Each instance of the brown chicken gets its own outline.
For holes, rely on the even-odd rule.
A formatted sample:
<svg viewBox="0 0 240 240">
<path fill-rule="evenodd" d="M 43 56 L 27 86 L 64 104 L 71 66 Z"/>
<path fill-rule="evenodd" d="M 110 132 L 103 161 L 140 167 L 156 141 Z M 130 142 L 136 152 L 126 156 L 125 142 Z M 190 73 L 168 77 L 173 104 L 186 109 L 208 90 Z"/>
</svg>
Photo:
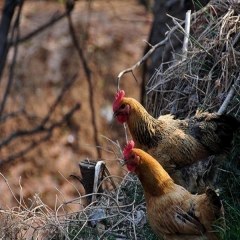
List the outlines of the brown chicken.
<svg viewBox="0 0 240 240">
<path fill-rule="evenodd" d="M 174 183 L 173 179 L 168 174 L 159 163 L 159 162 L 147 153 L 140 149 L 134 147 L 134 142 L 130 141 L 125 148 L 123 152 L 126 165 L 129 171 L 136 173 L 143 187 L 146 204 L 148 220 L 152 229 L 157 235 L 162 237 L 167 240 L 190 240 L 206 239 L 213 240 L 218 239 L 216 234 L 212 226 L 217 220 L 223 225 L 220 227 L 224 227 L 224 210 L 221 202 L 214 190 L 208 188 L 204 194 L 198 195 L 194 195 L 190 193 L 184 188 Z"/>
<path fill-rule="evenodd" d="M 127 123 L 129 129 L 133 139 L 137 147 L 144 150 L 157 159 L 178 185 L 179 184 L 183 186 L 192 192 L 200 192 L 213 180 L 207 179 L 206 174 L 209 171 L 212 160 L 197 162 L 200 160 L 205 160 L 208 156 L 225 153 L 230 148 L 234 132 L 240 126 L 240 122 L 231 116 L 227 115 L 219 115 L 212 113 L 198 113 L 194 116 L 185 120 L 174 119 L 173 115 L 164 115 L 156 119 L 151 116 L 137 100 L 125 97 L 125 92 L 122 90 L 116 94 L 113 106 L 114 115 L 120 123 Z M 214 179 L 214 172 L 207 175 Z"/>
</svg>

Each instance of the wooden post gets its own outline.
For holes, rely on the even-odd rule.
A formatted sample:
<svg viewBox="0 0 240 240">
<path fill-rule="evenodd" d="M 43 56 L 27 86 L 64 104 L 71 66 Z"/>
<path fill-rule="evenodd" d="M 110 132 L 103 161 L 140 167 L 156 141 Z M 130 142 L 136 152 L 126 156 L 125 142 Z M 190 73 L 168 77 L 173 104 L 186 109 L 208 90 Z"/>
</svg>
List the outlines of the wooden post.
<svg viewBox="0 0 240 240">
<path fill-rule="evenodd" d="M 105 166 L 105 163 L 102 161 L 97 161 L 87 160 L 88 159 L 81 161 L 79 164 L 80 171 L 82 176 L 82 180 L 81 181 L 84 187 L 86 194 L 96 193 L 98 192 L 102 192 L 102 186 L 99 186 L 100 183 L 103 179 L 103 174 Z M 96 200 L 96 195 L 92 195 L 87 197 L 88 202 L 90 203 Z"/>
</svg>

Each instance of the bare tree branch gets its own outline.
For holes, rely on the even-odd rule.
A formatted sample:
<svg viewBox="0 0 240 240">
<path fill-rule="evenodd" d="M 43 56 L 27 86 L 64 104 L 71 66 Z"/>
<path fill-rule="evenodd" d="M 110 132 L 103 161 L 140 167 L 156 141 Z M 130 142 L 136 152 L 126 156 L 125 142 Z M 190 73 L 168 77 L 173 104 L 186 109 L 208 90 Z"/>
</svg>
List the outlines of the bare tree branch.
<svg viewBox="0 0 240 240">
<path fill-rule="evenodd" d="M 25 110 L 24 109 L 20 109 L 20 110 L 8 113 L 5 113 L 7 114 L 1 116 L 0 118 L 0 122 L 1 124 L 8 120 L 9 119 L 15 118 L 20 115 L 23 114 L 25 114 Z"/>
<path fill-rule="evenodd" d="M 186 14 L 185 21 L 185 26 L 184 37 L 182 51 L 183 56 L 182 60 L 184 61 L 187 57 L 188 44 L 189 40 L 190 28 L 191 12 L 191 10 L 188 10 Z"/>
<path fill-rule="evenodd" d="M 29 121 L 36 120 L 34 125 L 25 129 L 20 127 L 19 129 L 11 132 L 6 136 L 1 138 L 0 145 L 0 151 L 11 149 L 12 146 L 24 139 L 25 143 L 17 146 L 13 152 L 7 150 L 7 156 L 3 156 L 0 159 L 0 168 L 12 162 L 18 158 L 23 156 L 43 142 L 48 140 L 52 135 L 54 130 L 70 120 L 73 115 L 80 107 L 78 103 L 58 120 L 54 119 L 53 115 L 59 105 L 63 100 L 65 95 L 77 78 L 76 74 L 69 80 L 65 82 L 60 92 L 51 105 L 46 115 L 42 117 L 38 117 L 34 115 L 29 115 L 24 108 L 18 111 L 10 112 L 5 112 L 5 108 L 7 100 L 10 95 L 11 88 L 13 84 L 16 60 L 18 51 L 18 45 L 23 42 L 33 37 L 48 27 L 49 27 L 64 17 L 69 16 L 73 9 L 73 5 L 68 5 L 65 12 L 62 14 L 54 16 L 52 19 L 34 31 L 26 35 L 22 38 L 20 38 L 20 20 L 22 8 L 24 0 L 6 0 L 3 15 L 6 14 L 5 18 L 3 17 L 0 26 L 0 48 L 0 62 L 3 62 L 0 66 L 0 76 L 5 64 L 8 51 L 10 46 L 14 46 L 13 58 L 9 70 L 9 75 L 7 83 L 3 93 L 3 97 L 0 106 L 0 124 L 8 124 L 7 120 L 23 116 Z M 18 3 L 19 7 L 12 28 L 9 42 L 6 41 L 10 31 L 10 24 Z M 87 69 L 89 69 L 85 61 L 83 66 Z M 87 76 L 91 76 L 91 71 L 89 71 Z M 74 31 L 73 27 L 72 25 L 73 33 Z M 3 26 L 4 23 L 6 26 Z"/>
<path fill-rule="evenodd" d="M 165 33 L 166 37 L 161 41 L 154 45 L 152 45 L 148 44 L 148 45 L 144 52 L 144 56 L 135 64 L 133 66 L 126 69 L 125 69 L 118 74 L 117 79 L 117 90 L 121 89 L 120 88 L 120 81 L 123 76 L 127 73 L 132 72 L 137 68 L 141 66 L 157 49 L 165 45 L 169 40 L 172 34 L 180 27 L 186 22 L 184 21 L 182 21 L 176 25 L 169 30 L 169 31 Z M 189 21 L 190 21 L 195 18 L 196 14 L 200 14 L 205 12 L 207 8 L 207 5 L 197 12 L 193 13 L 192 13 L 190 18 Z M 142 91 L 141 95 L 146 92 L 145 91 L 144 87 L 142 84 Z M 141 100 L 143 103 L 143 96 L 141 96 Z M 144 80 L 143 83 L 145 83 Z M 150 50 L 149 48 L 150 46 Z"/>
<path fill-rule="evenodd" d="M 225 113 L 228 106 L 230 102 L 234 96 L 236 90 L 236 86 L 239 86 L 240 80 L 240 72 L 235 82 L 231 87 L 230 91 L 229 91 L 227 96 L 219 109 L 217 113 L 219 114 L 223 114 Z"/>
<path fill-rule="evenodd" d="M 73 9 L 69 8 L 64 13 L 58 14 L 60 13 L 55 13 L 49 21 L 45 23 L 41 26 L 29 33 L 22 37 L 17 40 L 17 43 L 21 44 L 22 43 L 28 40 L 29 40 L 34 37 L 38 34 L 39 34 L 43 31 L 55 24 L 67 16 Z M 14 45 L 15 43 L 14 41 L 10 41 L 9 44 L 10 47 Z"/>
<path fill-rule="evenodd" d="M 77 50 L 79 57 L 83 65 L 84 70 L 87 78 L 88 83 L 89 97 L 90 106 L 92 117 L 92 122 L 94 133 L 94 137 L 98 158 L 101 158 L 101 150 L 97 147 L 101 145 L 100 144 L 98 137 L 98 131 L 97 127 L 95 110 L 94 103 L 94 95 L 92 77 L 92 73 L 85 58 L 84 54 L 77 37 L 75 31 L 71 16 L 71 14 L 69 11 L 68 17 L 69 29 L 72 39 L 74 45 Z M 66 4 L 67 9 L 72 6 L 73 7 L 74 2 L 70 0 L 71 1 L 67 1 L 67 6 Z"/>
<path fill-rule="evenodd" d="M 127 73 L 132 72 L 137 68 L 141 66 L 158 48 L 165 45 L 169 40 L 173 32 L 177 30 L 179 28 L 178 24 L 177 26 L 175 26 L 169 31 L 164 39 L 158 43 L 154 45 L 151 45 L 151 47 L 139 61 L 131 67 L 124 70 L 119 73 L 117 79 L 117 90 L 121 89 L 120 88 L 120 81 L 124 74 L 125 75 Z M 179 23 L 180 26 L 184 24 L 184 21 L 180 22 L 182 23 Z"/>
<path fill-rule="evenodd" d="M 55 129 L 59 127 L 68 121 L 76 111 L 80 108 L 80 104 L 77 103 L 69 112 L 64 115 L 62 119 L 53 123 L 52 123 L 50 127 L 43 127 L 41 130 L 47 133 L 46 134 L 46 135 L 37 140 L 34 140 L 24 148 L 21 150 L 15 153 L 11 154 L 6 158 L 4 159 L 0 159 L 0 167 L 6 166 L 6 165 L 11 163 L 15 160 L 20 157 L 22 157 L 35 148 L 41 143 L 48 140 L 52 135 L 54 130 Z M 34 134 L 32 133 L 34 132 L 30 133 L 30 131 L 26 134 Z"/>
<path fill-rule="evenodd" d="M 63 98 L 65 94 L 70 88 L 76 80 L 77 78 L 77 74 L 75 74 L 69 79 L 71 80 L 66 81 L 64 85 L 61 90 L 61 91 L 56 99 L 50 108 L 48 113 L 45 117 L 42 122 L 42 125 L 45 125 L 50 118 L 52 114 Z"/>
<path fill-rule="evenodd" d="M 0 142 L 0 149 L 5 146 L 9 144 L 14 140 L 18 139 L 18 138 L 26 136 L 30 136 L 44 132 L 48 131 L 48 128 L 46 128 L 46 124 L 48 123 L 51 116 L 63 98 L 66 92 L 72 85 L 75 82 L 76 78 L 77 75 L 74 75 L 70 80 L 66 82 L 57 98 L 56 98 L 54 102 L 50 108 L 47 114 L 40 123 L 40 124 L 33 128 L 29 130 L 30 129 L 24 129 L 18 130 L 12 133 L 7 137 Z"/>
<path fill-rule="evenodd" d="M 166 37 L 161 41 L 154 45 L 148 45 L 151 47 L 139 61 L 131 67 L 124 70 L 119 73 L 117 79 L 117 88 L 119 91 L 120 87 L 120 81 L 124 74 L 125 75 L 127 73 L 132 72 L 137 68 L 141 66 L 158 48 L 164 46 L 169 40 L 172 34 L 181 26 L 186 22 L 184 21 L 181 22 L 177 24 L 179 25 L 174 26 L 170 31 L 166 33 Z"/>
</svg>

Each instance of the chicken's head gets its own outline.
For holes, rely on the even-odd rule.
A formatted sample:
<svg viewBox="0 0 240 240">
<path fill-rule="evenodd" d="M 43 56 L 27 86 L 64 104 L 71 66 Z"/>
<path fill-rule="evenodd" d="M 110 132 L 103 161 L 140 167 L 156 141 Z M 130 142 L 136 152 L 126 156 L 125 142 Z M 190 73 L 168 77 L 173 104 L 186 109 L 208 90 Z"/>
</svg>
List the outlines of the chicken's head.
<svg viewBox="0 0 240 240">
<path fill-rule="evenodd" d="M 127 121 L 128 119 L 129 114 L 130 110 L 130 106 L 129 105 L 125 103 L 125 97 L 124 99 L 125 94 L 124 90 L 121 90 L 116 93 L 114 102 L 113 103 L 113 107 L 114 117 L 116 117 L 118 121 L 118 122 L 123 123 Z"/>
<path fill-rule="evenodd" d="M 123 151 L 124 159 L 127 166 L 127 168 L 130 172 L 134 172 L 139 163 L 140 159 L 140 157 L 135 153 L 134 152 L 134 145 L 135 145 L 133 140 L 132 140 L 128 142 Z"/>
</svg>

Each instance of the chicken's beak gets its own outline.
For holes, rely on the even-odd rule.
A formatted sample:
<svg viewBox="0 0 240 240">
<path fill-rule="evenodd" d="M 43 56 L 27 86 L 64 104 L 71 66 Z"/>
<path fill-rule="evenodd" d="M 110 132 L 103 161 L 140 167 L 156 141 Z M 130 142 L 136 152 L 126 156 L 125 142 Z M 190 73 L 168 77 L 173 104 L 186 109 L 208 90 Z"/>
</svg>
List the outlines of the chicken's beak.
<svg viewBox="0 0 240 240">
<path fill-rule="evenodd" d="M 122 164 L 122 166 L 125 166 L 127 163 L 127 159 L 124 158 Z"/>
<path fill-rule="evenodd" d="M 124 158 L 120 160 L 121 166 L 125 166 L 128 162 L 128 161 L 124 156 Z"/>
</svg>

